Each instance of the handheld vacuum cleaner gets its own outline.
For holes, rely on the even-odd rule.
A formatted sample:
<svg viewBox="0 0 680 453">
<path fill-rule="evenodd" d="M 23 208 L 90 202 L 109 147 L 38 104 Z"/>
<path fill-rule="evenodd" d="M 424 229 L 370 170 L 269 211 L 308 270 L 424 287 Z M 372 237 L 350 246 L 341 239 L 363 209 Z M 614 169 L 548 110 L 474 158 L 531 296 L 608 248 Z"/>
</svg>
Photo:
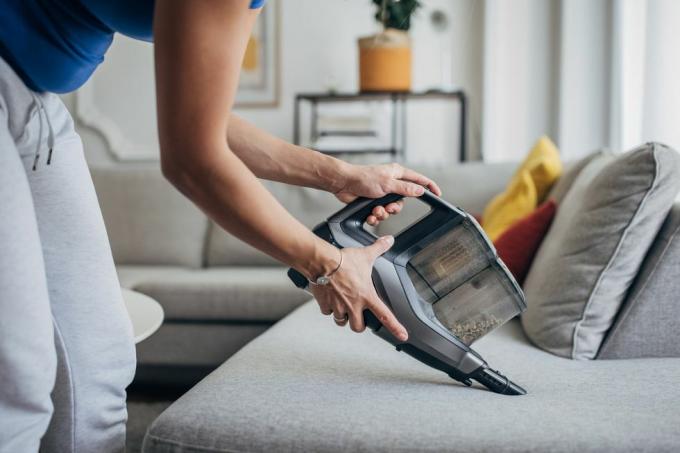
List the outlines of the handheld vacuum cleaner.
<svg viewBox="0 0 680 453">
<path fill-rule="evenodd" d="M 452 378 L 468 386 L 475 380 L 493 392 L 509 395 L 527 394 L 525 390 L 497 371 L 492 369 L 482 357 L 470 347 L 472 343 L 525 310 L 526 304 L 521 289 L 497 254 L 495 249 L 473 217 L 426 191 L 419 200 L 429 205 L 429 213 L 397 235 L 393 247 L 375 261 L 372 277 L 377 294 L 407 330 L 410 336 L 406 342 L 402 342 L 393 336 L 369 310 L 364 311 L 365 323 L 375 334 L 421 362 L 445 373 Z M 384 205 L 400 200 L 403 196 L 390 194 L 378 199 L 359 198 L 314 228 L 315 234 L 339 248 L 368 246 L 378 238 L 364 228 L 364 222 L 375 206 Z M 292 268 L 287 273 L 296 286 L 307 289 L 308 281 L 302 274 Z"/>
</svg>

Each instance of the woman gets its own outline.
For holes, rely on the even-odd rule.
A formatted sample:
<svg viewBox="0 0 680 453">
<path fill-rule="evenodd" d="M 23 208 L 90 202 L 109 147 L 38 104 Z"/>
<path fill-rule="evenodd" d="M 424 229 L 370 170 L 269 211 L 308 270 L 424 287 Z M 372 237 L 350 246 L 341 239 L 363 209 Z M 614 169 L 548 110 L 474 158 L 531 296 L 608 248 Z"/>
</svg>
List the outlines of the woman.
<svg viewBox="0 0 680 453">
<path fill-rule="evenodd" d="M 102 59 L 115 31 L 155 42 L 157 101 L 162 171 L 167 178 L 227 231 L 305 274 L 312 281 L 328 275 L 331 283 L 312 289 L 322 312 L 358 332 L 364 330 L 362 311 L 370 308 L 393 334 L 405 340 L 408 334 L 376 295 L 370 277 L 373 260 L 392 246 L 393 239 L 385 236 L 368 248 L 339 250 L 316 237 L 288 213 L 257 180 L 262 178 L 330 191 L 345 203 L 359 196 L 378 197 L 390 192 L 417 197 L 426 187 L 439 195 L 439 188 L 428 178 L 396 165 L 358 167 L 281 141 L 231 114 L 243 53 L 262 0 L 163 0 L 154 4 L 153 0 L 0 0 L 0 266 L 0 452 L 106 452 L 123 450 L 126 418 L 125 389 L 134 375 L 134 349 L 107 238 L 79 140 L 67 111 L 54 93 L 72 91 L 84 83 Z M 376 208 L 366 221 L 374 224 L 401 210 L 400 203 Z"/>
</svg>

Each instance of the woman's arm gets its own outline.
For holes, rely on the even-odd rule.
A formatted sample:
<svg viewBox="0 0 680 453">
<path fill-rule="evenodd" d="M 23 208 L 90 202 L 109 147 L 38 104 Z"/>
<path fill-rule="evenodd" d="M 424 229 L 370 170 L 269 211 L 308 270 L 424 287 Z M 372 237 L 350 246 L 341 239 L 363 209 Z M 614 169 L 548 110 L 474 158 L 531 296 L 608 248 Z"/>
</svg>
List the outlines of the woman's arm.
<svg viewBox="0 0 680 453">
<path fill-rule="evenodd" d="M 350 174 L 351 165 L 345 162 L 312 150 L 291 144 L 260 129 L 236 115 L 232 113 L 228 135 L 228 143 L 230 148 L 257 177 L 280 182 L 319 189 L 334 193 L 340 191 L 344 185 L 344 181 Z"/>
<path fill-rule="evenodd" d="M 250 32 L 258 12 L 248 9 L 249 0 L 216 1 L 212 0 L 164 0 L 156 2 L 154 21 L 158 122 L 162 170 L 169 180 L 222 227 L 239 238 L 312 278 L 328 274 L 337 268 L 342 259 L 342 265 L 334 274 L 329 285 L 314 288 L 314 293 L 323 313 L 348 317 L 353 331 L 364 331 L 363 310 L 370 309 L 397 338 L 406 339 L 408 333 L 377 296 L 371 280 L 372 262 L 392 245 L 392 239 L 385 236 L 369 247 L 339 250 L 317 237 L 290 215 L 262 185 L 242 159 L 250 159 L 250 164 L 262 175 L 288 174 L 285 180 L 312 183 L 312 174 L 323 180 L 322 172 L 333 168 L 307 162 L 291 163 L 290 147 L 281 147 L 278 156 L 267 152 L 266 139 L 276 148 L 282 143 L 244 126 L 231 115 L 242 59 Z M 336 195 L 346 201 L 356 196 L 383 196 L 388 190 L 400 192 L 404 182 L 385 177 L 375 178 L 368 167 L 364 167 L 352 178 L 346 180 Z M 267 165 L 261 165 L 253 157 L 244 157 L 249 132 L 260 144 L 257 149 L 249 148 L 262 159 L 267 159 Z M 424 190 L 413 185 L 409 190 L 401 190 L 404 195 L 417 195 Z M 241 158 L 230 148 L 227 137 L 231 143 L 238 139 Z M 393 176 L 401 173 L 400 167 L 390 166 Z M 234 129 L 243 131 L 232 139 Z M 280 157 L 283 165 L 272 162 Z M 323 156 L 314 157 L 322 162 Z"/>
<path fill-rule="evenodd" d="M 164 0 L 156 3 L 154 23 L 158 121 L 162 169 L 167 178 L 182 192 L 224 228 L 243 240 L 285 263 L 295 267 L 311 276 L 330 272 L 338 262 L 338 251 L 317 238 L 287 212 L 262 185 L 249 169 L 229 148 L 226 139 L 230 123 L 230 112 L 236 90 L 242 58 L 250 31 L 259 11 L 248 9 L 249 0 L 214 1 L 210 0 Z"/>
<path fill-rule="evenodd" d="M 394 192 L 409 196 L 420 196 L 424 186 L 438 195 L 442 194 L 439 188 L 431 179 L 397 164 L 370 166 L 353 165 L 315 151 L 299 146 L 293 145 L 258 128 L 232 113 L 228 133 L 228 143 L 231 150 L 260 178 L 319 189 L 334 193 L 342 202 L 350 202 L 358 196 L 379 197 L 386 193 Z M 369 224 L 374 225 L 401 210 L 402 203 L 398 202 L 383 206 L 377 206 L 366 220 Z"/>
</svg>

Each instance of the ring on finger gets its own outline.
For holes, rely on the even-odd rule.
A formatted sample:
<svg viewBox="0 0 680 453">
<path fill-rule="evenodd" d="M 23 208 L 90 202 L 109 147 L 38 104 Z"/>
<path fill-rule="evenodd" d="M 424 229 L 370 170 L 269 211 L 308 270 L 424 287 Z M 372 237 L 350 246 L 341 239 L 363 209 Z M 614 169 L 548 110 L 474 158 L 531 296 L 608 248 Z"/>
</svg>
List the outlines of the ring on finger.
<svg viewBox="0 0 680 453">
<path fill-rule="evenodd" d="M 340 326 L 343 326 L 348 322 L 349 318 L 348 314 L 345 314 L 342 318 L 338 318 L 334 313 L 333 315 L 333 319 L 336 324 Z"/>
</svg>

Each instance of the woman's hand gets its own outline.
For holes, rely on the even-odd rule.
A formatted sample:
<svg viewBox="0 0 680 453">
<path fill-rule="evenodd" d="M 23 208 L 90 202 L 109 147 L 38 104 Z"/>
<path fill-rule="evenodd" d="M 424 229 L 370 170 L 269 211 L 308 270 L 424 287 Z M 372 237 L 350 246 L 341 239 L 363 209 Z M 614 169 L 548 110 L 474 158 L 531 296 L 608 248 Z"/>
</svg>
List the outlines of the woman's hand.
<svg viewBox="0 0 680 453">
<path fill-rule="evenodd" d="M 365 330 L 363 315 L 365 309 L 370 310 L 383 325 L 397 338 L 401 341 L 406 341 L 408 337 L 407 331 L 399 322 L 386 305 L 379 299 L 372 282 L 371 275 L 374 261 L 391 247 L 394 242 L 394 237 L 386 236 L 379 239 L 372 245 L 360 248 L 346 248 L 341 251 L 343 255 L 340 268 L 330 277 L 328 285 L 310 285 L 311 290 L 317 301 L 323 314 L 328 315 L 332 314 L 337 325 L 344 326 L 349 322 L 351 329 L 356 332 L 361 332 Z"/>
<path fill-rule="evenodd" d="M 378 198 L 391 193 L 395 193 L 409 197 L 416 197 L 421 196 L 426 188 L 439 197 L 442 192 L 435 182 L 421 174 L 395 163 L 379 165 L 367 166 L 351 165 L 347 171 L 345 179 L 340 189 L 335 192 L 336 198 L 345 203 L 349 203 L 359 197 Z M 376 206 L 366 220 L 368 224 L 374 226 L 388 218 L 390 214 L 398 214 L 404 203 L 400 201 L 383 206 Z"/>
</svg>

